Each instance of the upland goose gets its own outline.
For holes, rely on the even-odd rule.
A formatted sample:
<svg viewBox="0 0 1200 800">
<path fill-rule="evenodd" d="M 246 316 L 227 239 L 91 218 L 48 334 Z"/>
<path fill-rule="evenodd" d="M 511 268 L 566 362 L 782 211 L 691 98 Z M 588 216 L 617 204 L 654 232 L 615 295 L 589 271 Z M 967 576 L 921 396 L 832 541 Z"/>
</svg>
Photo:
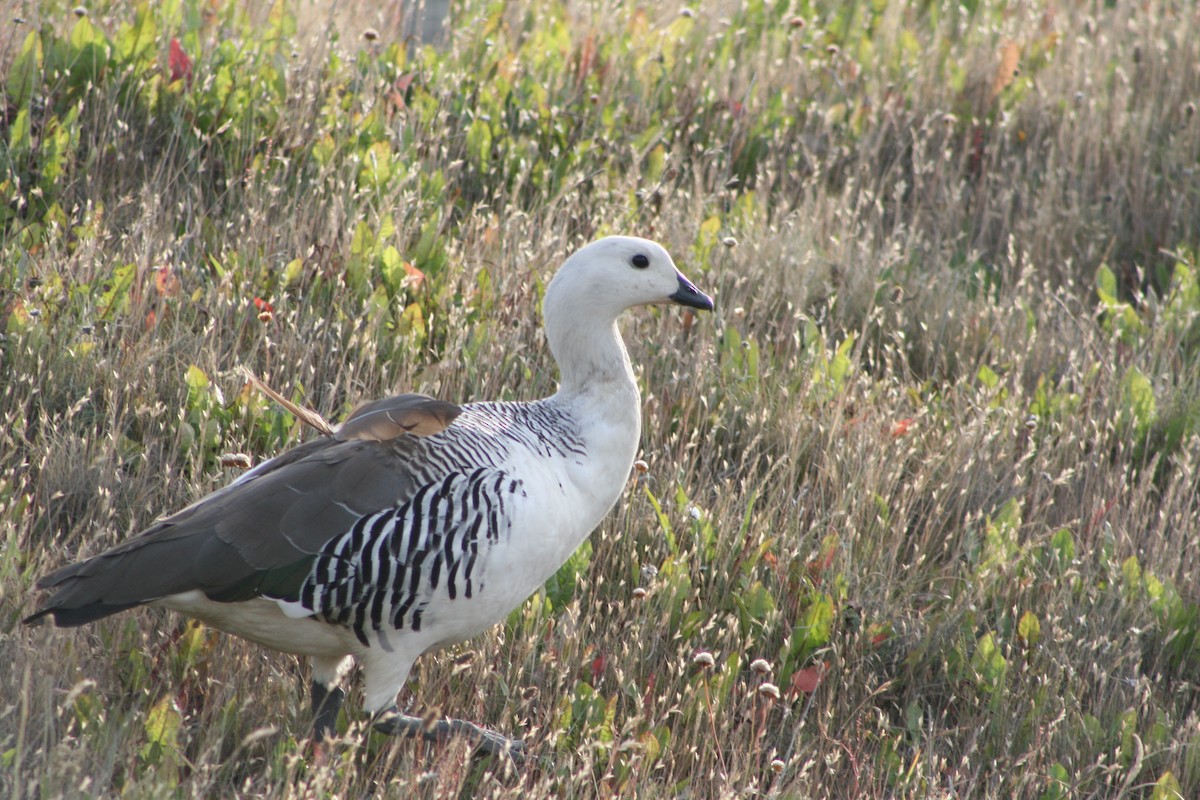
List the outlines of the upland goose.
<svg viewBox="0 0 1200 800">
<path fill-rule="evenodd" d="M 337 683 L 352 657 L 363 667 L 366 710 L 376 715 L 394 708 L 395 699 L 418 655 L 473 637 L 503 619 L 559 568 L 615 504 L 630 474 L 638 446 L 641 422 L 639 390 L 616 321 L 625 310 L 638 305 L 672 303 L 711 311 L 714 303 L 681 274 L 660 244 L 633 237 L 608 237 L 585 246 L 566 260 L 546 289 L 543 312 L 548 343 L 562 375 L 556 394 L 536 402 L 478 402 L 461 406 L 411 393 L 373 402 L 358 409 L 332 434 L 309 441 L 261 464 L 233 482 L 112 549 L 49 574 L 36 585 L 55 592 L 26 623 L 51 615 L 58 626 L 78 626 L 142 604 L 169 608 L 264 646 L 311 658 L 315 736 L 320 739 L 334 727 L 343 694 Z M 471 736 L 485 749 L 512 748 L 508 739 L 455 719 L 428 726 L 421 720 L 391 712 L 375 725 L 390 733 L 442 738 L 458 732 Z"/>
</svg>

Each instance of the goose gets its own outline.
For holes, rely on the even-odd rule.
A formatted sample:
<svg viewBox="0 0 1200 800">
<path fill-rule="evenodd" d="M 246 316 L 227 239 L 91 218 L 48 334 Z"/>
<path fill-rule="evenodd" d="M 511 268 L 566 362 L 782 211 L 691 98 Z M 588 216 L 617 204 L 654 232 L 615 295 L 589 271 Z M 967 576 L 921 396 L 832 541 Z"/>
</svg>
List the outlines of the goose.
<svg viewBox="0 0 1200 800">
<path fill-rule="evenodd" d="M 439 740 L 463 734 L 484 751 L 520 752 L 522 743 L 456 718 L 430 722 L 398 712 L 395 700 L 418 656 L 469 639 L 501 621 L 554 574 L 615 505 L 629 479 L 642 430 L 640 392 L 616 321 L 625 311 L 644 304 L 672 304 L 712 311 L 714 302 L 682 275 L 663 246 L 642 238 L 611 236 L 583 246 L 563 263 L 544 292 L 543 315 L 547 341 L 561 378 L 554 395 L 532 402 L 475 402 L 459 405 L 415 393 L 370 402 L 354 411 L 341 426 L 263 462 L 234 481 L 109 550 L 41 577 L 36 588 L 53 592 L 25 622 L 35 625 L 49 615 L 59 627 L 79 626 L 143 604 L 166 608 L 271 649 L 309 658 L 314 741 L 333 732 L 345 692 L 338 686 L 352 659 L 362 667 L 365 709 L 382 732 Z"/>
</svg>

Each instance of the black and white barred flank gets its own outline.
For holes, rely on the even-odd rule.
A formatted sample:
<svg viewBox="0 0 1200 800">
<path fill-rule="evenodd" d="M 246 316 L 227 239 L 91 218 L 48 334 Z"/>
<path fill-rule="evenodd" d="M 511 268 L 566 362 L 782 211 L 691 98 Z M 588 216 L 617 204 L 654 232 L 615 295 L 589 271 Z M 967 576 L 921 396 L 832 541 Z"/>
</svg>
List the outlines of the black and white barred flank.
<svg viewBox="0 0 1200 800">
<path fill-rule="evenodd" d="M 361 643 L 369 645 L 368 630 L 381 631 L 385 625 L 395 629 L 421 630 L 423 610 L 440 589 L 448 599 L 470 598 L 483 587 L 485 559 L 481 559 L 480 547 L 491 547 L 511 535 L 512 523 L 506 500 L 515 495 L 526 496 L 521 482 L 500 471 L 481 468 L 469 474 L 450 473 L 441 482 L 424 485 L 412 499 L 392 509 L 363 517 L 344 535 L 333 540 L 319 554 L 298 596 L 303 607 L 328 622 L 352 628 Z"/>
<path fill-rule="evenodd" d="M 495 447 L 500 440 L 548 456 L 583 455 L 583 443 L 570 433 L 564 413 L 542 405 L 494 403 L 470 406 L 453 431 L 427 440 L 409 439 L 406 443 L 423 452 L 417 462 L 432 474 L 421 479 L 428 481 L 408 500 L 395 507 L 361 517 L 348 532 L 329 541 L 319 553 L 296 599 L 304 610 L 328 622 L 351 628 L 362 645 L 370 646 L 369 632 L 389 628 L 421 630 L 424 611 L 440 589 L 448 600 L 473 597 L 483 586 L 486 555 L 480 547 L 489 548 L 511 535 L 512 521 L 506 502 L 514 495 L 525 496 L 523 482 L 494 467 L 509 455 Z"/>
</svg>

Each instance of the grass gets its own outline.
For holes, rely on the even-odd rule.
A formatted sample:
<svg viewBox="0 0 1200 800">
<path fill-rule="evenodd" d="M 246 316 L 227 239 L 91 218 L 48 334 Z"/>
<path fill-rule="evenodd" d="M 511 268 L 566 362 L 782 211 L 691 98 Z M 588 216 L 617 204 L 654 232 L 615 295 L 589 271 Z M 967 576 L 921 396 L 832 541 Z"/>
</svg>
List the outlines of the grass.
<svg viewBox="0 0 1200 800">
<path fill-rule="evenodd" d="M 626 4 L 460 4 L 442 49 L 396 41 L 393 8 L 280 6 L 244 11 L 238 3 L 97 4 L 78 17 L 61 2 L 11 6 L 25 21 L 0 34 L 4 115 L 0 129 L 0 661 L 0 791 L 22 796 L 640 796 L 1168 798 L 1200 795 L 1200 277 L 1200 71 L 1200 20 L 1188 4 L 707 2 L 659 12 Z M 719 306 L 713 317 L 647 309 L 623 326 L 645 392 L 644 474 L 556 579 L 488 636 L 421 661 L 401 701 L 524 736 L 543 761 L 523 772 L 470 760 L 464 745 L 432 748 L 365 737 L 357 714 L 322 760 L 306 750 L 302 664 L 153 611 L 138 610 L 74 632 L 23 628 L 38 574 L 109 546 L 234 477 L 222 453 L 267 457 L 302 436 L 294 419 L 244 388 L 243 365 L 330 418 L 383 393 L 413 389 L 456 400 L 541 397 L 555 386 L 535 309 L 545 281 L 568 251 L 609 231 L 657 237 Z"/>
</svg>

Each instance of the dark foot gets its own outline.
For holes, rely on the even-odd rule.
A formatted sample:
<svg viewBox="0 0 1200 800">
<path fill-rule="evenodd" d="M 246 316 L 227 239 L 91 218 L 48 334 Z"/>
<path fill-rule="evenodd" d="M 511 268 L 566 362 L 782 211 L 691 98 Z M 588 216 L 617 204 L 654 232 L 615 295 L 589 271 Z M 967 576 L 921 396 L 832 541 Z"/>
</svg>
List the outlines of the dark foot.
<svg viewBox="0 0 1200 800">
<path fill-rule="evenodd" d="M 517 739 L 511 739 L 463 720 L 445 719 L 431 721 L 390 711 L 384 713 L 374 726 L 377 731 L 391 736 L 420 737 L 427 741 L 442 743 L 454 737 L 466 738 L 475 744 L 477 752 L 493 755 L 505 755 L 522 764 L 526 758 L 524 743 Z"/>
<path fill-rule="evenodd" d="M 310 693 L 313 716 L 313 735 L 315 740 L 319 742 L 336 732 L 337 719 L 344 699 L 344 691 L 336 686 L 331 689 L 320 683 L 313 681 L 310 685 Z"/>
</svg>

